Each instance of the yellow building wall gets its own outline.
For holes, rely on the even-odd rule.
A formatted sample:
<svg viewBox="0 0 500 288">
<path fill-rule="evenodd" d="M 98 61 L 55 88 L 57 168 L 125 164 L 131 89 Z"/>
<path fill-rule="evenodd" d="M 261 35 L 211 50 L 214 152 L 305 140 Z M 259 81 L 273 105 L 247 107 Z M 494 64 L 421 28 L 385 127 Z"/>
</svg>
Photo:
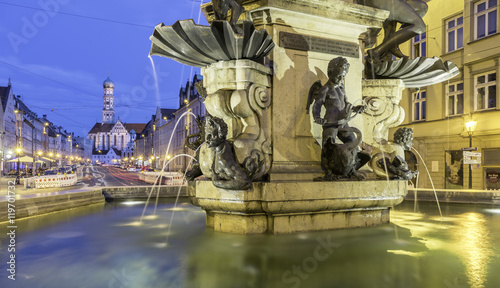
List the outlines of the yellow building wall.
<svg viewBox="0 0 500 288">
<path fill-rule="evenodd" d="M 445 151 L 460 150 L 465 147 L 469 147 L 469 138 L 465 130 L 465 123 L 471 119 L 477 120 L 477 128 L 473 135 L 473 147 L 478 147 L 478 153 L 486 149 L 500 147 L 500 92 L 497 84 L 497 108 L 486 111 L 474 111 L 474 75 L 490 71 L 496 71 L 498 79 L 500 72 L 498 63 L 500 59 L 499 11 L 497 5 L 497 34 L 474 41 L 474 19 L 473 6 L 476 1 L 466 0 L 449 0 L 443 1 L 433 0 L 428 2 L 429 9 L 424 18 L 427 28 L 427 57 L 439 57 L 445 61 L 451 61 L 459 67 L 460 71 L 459 75 L 443 83 L 421 88 L 427 90 L 427 113 L 425 121 L 413 122 L 412 101 L 412 93 L 418 89 L 405 89 L 400 105 L 406 110 L 406 116 L 401 126 L 414 128 L 414 147 L 420 152 L 437 189 L 445 189 Z M 453 82 L 464 81 L 464 114 L 448 117 L 446 109 L 446 85 Z M 447 53 L 446 48 L 446 21 L 459 15 L 463 15 L 463 48 Z M 484 165 L 474 166 L 472 171 L 473 189 L 484 189 Z M 431 184 L 420 158 L 418 168 L 420 172 L 420 187 L 431 188 Z M 463 183 L 464 189 L 468 189 L 469 169 L 468 165 L 463 165 Z M 411 55 L 411 43 L 405 43 L 399 47 L 406 55 Z M 393 128 L 390 133 L 390 138 L 397 128 Z"/>
</svg>

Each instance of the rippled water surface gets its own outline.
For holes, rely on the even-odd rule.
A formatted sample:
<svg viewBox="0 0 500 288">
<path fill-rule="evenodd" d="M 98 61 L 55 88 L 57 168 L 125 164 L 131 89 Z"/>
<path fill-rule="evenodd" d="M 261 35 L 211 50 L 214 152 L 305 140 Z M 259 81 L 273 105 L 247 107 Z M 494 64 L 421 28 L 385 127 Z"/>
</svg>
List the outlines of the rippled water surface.
<svg viewBox="0 0 500 288">
<path fill-rule="evenodd" d="M 451 287 L 500 287 L 500 206 L 442 205 L 443 217 L 439 217 L 435 203 L 420 203 L 416 213 L 413 203 L 398 205 L 391 214 L 392 223 L 375 227 L 277 236 L 269 235 L 246 236 L 218 233 L 205 229 L 205 214 L 201 209 L 184 202 L 177 207 L 170 232 L 169 243 L 165 243 L 170 217 L 174 211 L 172 202 L 160 203 L 157 212 L 158 216 L 148 216 L 141 225 L 138 221 L 144 206 L 144 201 L 130 201 L 106 205 L 96 205 L 17 221 L 16 281 L 7 279 L 7 252 L 6 223 L 0 223 L 1 240 L 0 287 L 208 287 Z"/>
</svg>

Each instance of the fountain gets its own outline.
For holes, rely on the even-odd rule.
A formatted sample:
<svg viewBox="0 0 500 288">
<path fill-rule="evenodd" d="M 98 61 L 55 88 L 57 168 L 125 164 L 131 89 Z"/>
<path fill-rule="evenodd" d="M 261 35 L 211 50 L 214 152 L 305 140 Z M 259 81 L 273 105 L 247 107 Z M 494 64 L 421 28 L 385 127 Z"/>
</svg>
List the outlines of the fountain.
<svg viewBox="0 0 500 288">
<path fill-rule="evenodd" d="M 366 68 L 374 71 L 372 79 L 364 80 L 363 49 L 370 44 L 370 34 L 383 28 L 390 13 L 374 5 L 370 7 L 345 1 L 309 0 L 250 0 L 246 1 L 218 1 L 200 6 L 211 26 L 196 26 L 192 20 L 179 21 L 172 26 L 158 25 L 151 37 L 152 43 L 150 55 L 163 56 L 185 64 L 200 67 L 203 78 L 202 92 L 208 115 L 205 126 L 206 142 L 200 147 L 198 168 L 203 175 L 190 183 L 188 188 L 192 203 L 206 210 L 206 225 L 217 231 L 244 234 L 272 233 L 277 234 L 371 226 L 389 222 L 391 207 L 401 203 L 407 192 L 407 180 L 416 173 L 407 170 L 400 143 L 388 143 L 388 129 L 399 125 L 404 118 L 404 109 L 398 105 L 404 88 L 424 83 L 443 81 L 457 74 L 452 63 L 439 64 L 439 60 L 427 59 L 387 61 L 372 52 Z M 343 72 L 331 72 L 329 64 L 334 61 L 345 63 Z M 379 161 L 369 161 L 372 156 L 377 156 Z M 335 143 L 337 135 L 342 144 Z M 354 107 L 351 103 L 364 103 Z M 336 99 L 342 99 L 340 107 Z"/>
</svg>

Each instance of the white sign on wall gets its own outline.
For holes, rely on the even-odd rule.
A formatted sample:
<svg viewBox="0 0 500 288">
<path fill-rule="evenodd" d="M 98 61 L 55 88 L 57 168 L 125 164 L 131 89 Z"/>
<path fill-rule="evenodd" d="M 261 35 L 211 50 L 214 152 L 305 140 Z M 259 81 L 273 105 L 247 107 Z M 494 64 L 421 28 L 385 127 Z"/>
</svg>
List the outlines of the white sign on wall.
<svg viewBox="0 0 500 288">
<path fill-rule="evenodd" d="M 463 163 L 467 165 L 468 164 L 481 164 L 481 152 L 475 152 L 467 151 L 463 151 Z"/>
<path fill-rule="evenodd" d="M 437 161 L 432 161 L 432 172 L 439 172 L 439 162 Z"/>
</svg>

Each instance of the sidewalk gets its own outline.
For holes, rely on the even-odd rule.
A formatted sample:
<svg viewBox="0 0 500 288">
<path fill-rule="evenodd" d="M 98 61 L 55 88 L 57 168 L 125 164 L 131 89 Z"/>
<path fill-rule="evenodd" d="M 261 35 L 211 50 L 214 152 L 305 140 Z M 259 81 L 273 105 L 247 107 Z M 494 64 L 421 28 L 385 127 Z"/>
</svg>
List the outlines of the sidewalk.
<svg viewBox="0 0 500 288">
<path fill-rule="evenodd" d="M 55 195 L 60 195 L 69 193 L 74 190 L 78 190 L 77 192 L 85 191 L 90 189 L 85 189 L 86 185 L 80 182 L 73 186 L 66 187 L 52 188 L 37 189 L 33 188 L 25 188 L 24 185 L 23 179 L 21 179 L 21 184 L 15 184 L 13 189 L 9 189 L 12 183 L 15 183 L 15 178 L 0 177 L 0 201 L 5 201 L 8 193 L 10 191 L 15 193 L 17 199 L 35 197 L 39 197 Z M 96 189 L 93 186 L 92 189 Z"/>
</svg>

